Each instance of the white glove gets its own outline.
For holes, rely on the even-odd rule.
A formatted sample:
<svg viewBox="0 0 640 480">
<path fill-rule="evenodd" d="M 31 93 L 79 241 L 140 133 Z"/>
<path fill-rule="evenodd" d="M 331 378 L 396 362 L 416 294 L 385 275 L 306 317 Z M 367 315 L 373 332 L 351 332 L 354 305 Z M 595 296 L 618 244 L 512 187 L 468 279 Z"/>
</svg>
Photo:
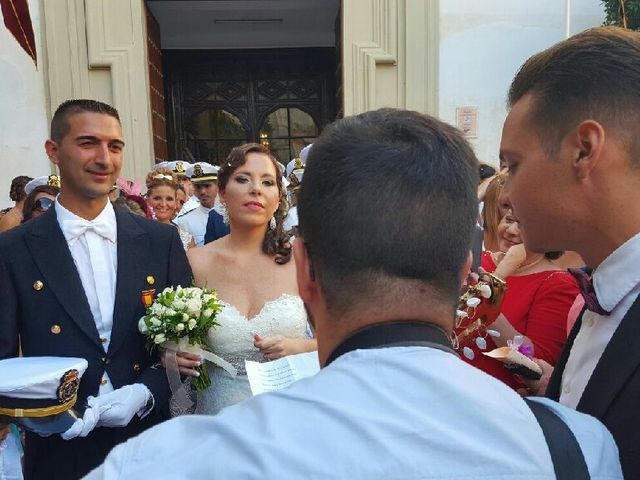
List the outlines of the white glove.
<svg viewBox="0 0 640 480">
<path fill-rule="evenodd" d="M 122 427 L 128 425 L 134 415 L 144 409 L 151 397 L 151 393 L 145 385 L 136 382 L 136 384 L 126 385 L 118 389 L 98 397 L 88 397 L 88 404 L 92 409 L 96 409 L 100 412 L 97 426 L 116 427 Z"/>
<path fill-rule="evenodd" d="M 69 440 L 78 437 L 86 437 L 96 426 L 100 417 L 101 408 L 97 407 L 95 408 L 88 408 L 86 409 L 82 418 L 77 419 L 69 429 L 61 434 L 61 437 L 65 440 Z"/>
</svg>

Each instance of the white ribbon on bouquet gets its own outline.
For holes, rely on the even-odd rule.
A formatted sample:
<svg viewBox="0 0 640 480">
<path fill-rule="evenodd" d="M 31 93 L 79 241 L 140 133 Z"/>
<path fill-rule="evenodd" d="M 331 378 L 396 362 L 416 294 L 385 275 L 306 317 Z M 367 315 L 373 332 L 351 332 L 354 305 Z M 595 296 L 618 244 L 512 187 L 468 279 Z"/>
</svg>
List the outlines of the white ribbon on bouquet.
<svg viewBox="0 0 640 480">
<path fill-rule="evenodd" d="M 199 345 L 191 345 L 189 342 L 189 337 L 182 337 L 177 343 L 173 342 L 165 342 L 160 346 L 166 350 L 165 361 L 165 368 L 170 388 L 172 393 L 171 404 L 171 410 L 173 415 L 179 415 L 187 412 L 194 404 L 190 396 L 190 382 L 188 378 L 185 382 L 181 381 L 176 357 L 178 352 L 185 352 L 200 356 L 202 358 L 218 366 L 235 378 L 237 374 L 236 368 L 224 359 L 204 349 Z"/>
</svg>

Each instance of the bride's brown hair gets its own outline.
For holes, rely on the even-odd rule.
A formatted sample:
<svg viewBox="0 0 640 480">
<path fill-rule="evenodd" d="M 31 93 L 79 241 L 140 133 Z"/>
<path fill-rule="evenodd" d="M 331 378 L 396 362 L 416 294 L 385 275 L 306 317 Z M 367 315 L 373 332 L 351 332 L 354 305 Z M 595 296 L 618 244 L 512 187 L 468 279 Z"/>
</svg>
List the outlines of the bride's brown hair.
<svg viewBox="0 0 640 480">
<path fill-rule="evenodd" d="M 278 264 L 285 264 L 290 261 L 292 248 L 290 241 L 290 236 L 284 231 L 284 218 L 288 211 L 288 204 L 286 198 L 286 193 L 282 181 L 282 173 L 281 168 L 275 158 L 265 146 L 255 143 L 248 143 L 233 148 L 229 154 L 224 164 L 222 164 L 218 173 L 218 182 L 219 190 L 223 192 L 233 172 L 246 163 L 246 156 L 250 153 L 259 153 L 267 155 L 274 166 L 276 173 L 276 181 L 279 193 L 279 200 L 278 207 L 274 215 L 276 225 L 275 229 L 267 228 L 262 245 L 263 252 L 271 256 L 275 256 L 275 262 Z"/>
</svg>

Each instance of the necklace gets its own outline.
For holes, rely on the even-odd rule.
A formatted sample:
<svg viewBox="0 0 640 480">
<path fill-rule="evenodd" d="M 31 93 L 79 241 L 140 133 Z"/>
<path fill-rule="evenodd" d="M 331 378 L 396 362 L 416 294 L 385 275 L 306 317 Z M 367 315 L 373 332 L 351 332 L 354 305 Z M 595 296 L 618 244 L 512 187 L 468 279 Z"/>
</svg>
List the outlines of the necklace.
<svg viewBox="0 0 640 480">
<path fill-rule="evenodd" d="M 546 258 L 542 254 L 539 258 L 527 264 L 523 264 L 518 267 L 517 271 L 520 272 L 524 271 L 536 265 Z"/>
</svg>

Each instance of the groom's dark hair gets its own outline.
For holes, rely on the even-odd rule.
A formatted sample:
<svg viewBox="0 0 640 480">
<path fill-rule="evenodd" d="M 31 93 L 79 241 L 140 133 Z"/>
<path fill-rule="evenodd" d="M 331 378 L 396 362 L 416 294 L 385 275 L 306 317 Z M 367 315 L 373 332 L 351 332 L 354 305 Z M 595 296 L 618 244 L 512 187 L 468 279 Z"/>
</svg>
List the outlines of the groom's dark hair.
<svg viewBox="0 0 640 480">
<path fill-rule="evenodd" d="M 478 162 L 470 146 L 458 130 L 432 117 L 415 112 L 390 109 L 381 109 L 338 121 L 326 128 L 310 150 L 298 204 L 300 235 L 307 248 L 313 270 L 329 307 L 334 313 L 343 312 L 354 304 L 393 288 L 394 279 L 417 280 L 416 284 L 426 286 L 453 307 L 459 295 L 461 273 L 469 252 L 478 212 L 477 202 Z"/>
</svg>

